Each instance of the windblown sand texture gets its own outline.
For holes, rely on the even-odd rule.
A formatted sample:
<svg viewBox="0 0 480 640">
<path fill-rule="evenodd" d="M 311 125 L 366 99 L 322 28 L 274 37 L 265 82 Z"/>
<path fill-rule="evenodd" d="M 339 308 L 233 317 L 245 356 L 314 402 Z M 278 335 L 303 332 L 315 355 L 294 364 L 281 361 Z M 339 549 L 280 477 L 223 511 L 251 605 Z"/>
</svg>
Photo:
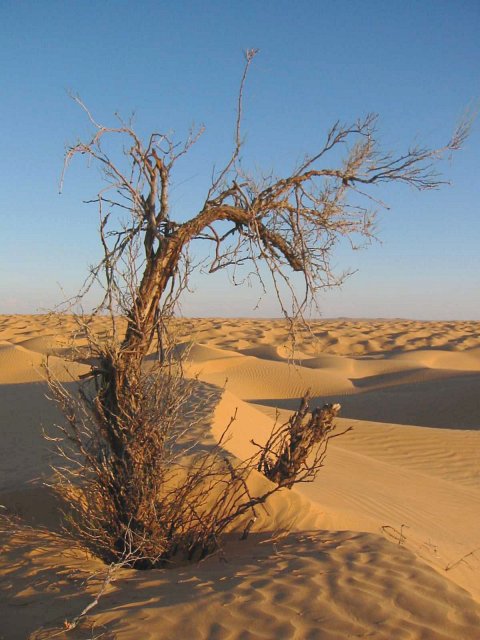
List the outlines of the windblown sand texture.
<svg viewBox="0 0 480 640">
<path fill-rule="evenodd" d="M 98 604 L 73 632 L 60 632 L 57 638 L 171 639 L 341 639 L 346 638 L 475 640 L 480 637 L 480 322 L 417 322 L 402 320 L 325 320 L 314 322 L 311 331 L 298 332 L 293 346 L 283 320 L 191 319 L 183 322 L 178 331 L 185 344 L 192 342 L 187 373 L 226 391 L 205 422 L 205 437 L 219 436 L 235 411 L 236 415 L 226 447 L 240 458 L 251 453 L 251 439 L 264 440 L 276 419 L 285 420 L 307 387 L 317 402 L 339 402 L 343 405 L 339 427 L 354 426 L 352 432 L 331 442 L 325 465 L 316 481 L 275 496 L 245 543 L 232 533 L 223 552 L 196 565 L 144 572 L 121 570 Z M 0 639 L 48 638 L 67 620 L 77 616 L 100 588 L 103 564 L 66 544 L 58 532 L 58 512 L 44 481 L 48 479 L 50 456 L 42 434 L 59 416 L 45 396 L 42 362 L 47 354 L 57 376 L 67 382 L 89 369 L 84 363 L 66 363 L 70 336 L 75 330 L 74 319 L 42 316 L 0 316 L 0 505 L 21 517 L 15 528 L 1 526 L 0 585 Z M 105 329 L 105 320 L 97 319 L 94 329 L 100 333 Z M 77 335 L 78 346 L 85 338 Z"/>
</svg>

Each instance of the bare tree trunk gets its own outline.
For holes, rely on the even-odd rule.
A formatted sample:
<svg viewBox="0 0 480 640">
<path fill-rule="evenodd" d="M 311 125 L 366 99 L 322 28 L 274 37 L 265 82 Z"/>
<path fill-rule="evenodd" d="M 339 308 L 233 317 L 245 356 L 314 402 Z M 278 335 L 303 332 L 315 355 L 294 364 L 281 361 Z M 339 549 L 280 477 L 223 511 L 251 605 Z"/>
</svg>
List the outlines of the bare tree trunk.
<svg viewBox="0 0 480 640">
<path fill-rule="evenodd" d="M 157 323 L 157 316 L 160 302 L 170 282 L 177 270 L 181 253 L 182 245 L 173 239 L 165 241 L 165 248 L 159 249 L 155 255 L 148 261 L 137 295 L 129 315 L 126 333 L 121 346 L 122 360 L 135 368 L 140 366 L 150 347 L 154 336 Z"/>
<path fill-rule="evenodd" d="M 109 418 L 112 428 L 111 446 L 116 456 L 128 466 L 128 452 L 125 448 L 125 441 L 129 439 L 125 431 L 125 424 L 134 424 L 134 416 L 138 408 L 139 396 L 139 385 L 142 375 L 142 364 L 153 342 L 158 320 L 158 311 L 161 300 L 178 267 L 182 245 L 172 239 L 164 243 L 164 248 L 160 249 L 149 259 L 131 311 L 127 319 L 127 329 L 119 350 L 105 353 L 99 367 L 100 379 L 100 389 L 97 399 L 98 410 Z"/>
</svg>

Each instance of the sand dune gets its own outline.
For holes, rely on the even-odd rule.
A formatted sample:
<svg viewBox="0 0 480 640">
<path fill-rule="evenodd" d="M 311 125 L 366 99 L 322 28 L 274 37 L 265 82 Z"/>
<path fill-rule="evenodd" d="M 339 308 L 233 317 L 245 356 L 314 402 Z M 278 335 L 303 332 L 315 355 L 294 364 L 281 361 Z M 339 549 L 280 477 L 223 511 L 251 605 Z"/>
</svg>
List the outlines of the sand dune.
<svg viewBox="0 0 480 640">
<path fill-rule="evenodd" d="M 382 533 L 413 550 L 432 566 L 443 572 L 450 564 L 479 547 L 480 535 L 480 477 L 479 456 L 480 432 L 466 431 L 462 433 L 438 430 L 433 431 L 400 425 L 373 424 L 343 420 L 339 421 L 339 427 L 354 426 L 354 430 L 330 446 L 327 464 L 315 482 L 297 486 L 295 490 L 320 506 L 323 517 L 321 526 L 338 529 L 349 529 Z M 215 413 L 214 432 L 219 434 L 234 406 L 237 410 L 238 421 L 242 428 L 232 430 L 232 435 L 226 444 L 227 448 L 240 457 L 246 458 L 255 451 L 250 440 L 265 441 L 274 418 L 273 411 L 265 408 L 264 417 L 256 416 L 251 405 L 241 403 L 226 392 Z M 468 589 L 480 599 L 480 552 L 456 566 L 449 578 Z M 278 420 L 285 420 L 290 413 L 281 410 Z M 401 537 L 402 524 L 405 528 Z"/>
<path fill-rule="evenodd" d="M 480 624 L 480 326 L 477 322 L 415 322 L 403 320 L 326 320 L 313 323 L 311 331 L 298 331 L 294 344 L 288 340 L 288 326 L 281 320 L 187 319 L 175 328 L 189 354 L 188 373 L 225 390 L 211 417 L 205 416 L 204 438 L 218 437 L 236 411 L 226 448 L 241 458 L 252 452 L 251 439 L 265 440 L 276 418 L 285 421 L 307 387 L 317 402 L 340 400 L 343 406 L 339 427 L 353 425 L 354 429 L 331 444 L 325 466 L 316 481 L 275 496 L 261 513 L 248 540 L 241 543 L 232 531 L 222 554 L 192 566 L 147 572 L 121 571 L 91 614 L 69 637 L 89 638 L 92 621 L 103 638 L 250 638 L 341 639 L 346 638 L 475 640 Z M 0 528 L 3 550 L 0 560 L 0 581 L 4 594 L 0 606 L 0 639 L 47 638 L 67 619 L 77 615 L 98 590 L 104 565 L 69 546 L 57 533 L 59 512 L 46 485 L 51 457 L 42 435 L 59 417 L 54 406 L 45 398 L 46 387 L 42 379 L 42 361 L 47 354 L 57 375 L 67 382 L 89 368 L 62 359 L 72 353 L 69 335 L 75 333 L 76 346 L 85 342 L 72 317 L 0 316 L 0 503 L 22 518 L 15 526 Z M 100 334 L 106 330 L 105 319 L 96 319 L 90 328 Z M 251 474 L 252 486 L 269 482 L 258 474 Z M 99 571 L 83 588 L 85 578 Z"/>
<path fill-rule="evenodd" d="M 253 400 L 264 398 L 280 399 L 287 398 L 299 398 L 308 387 L 313 395 L 347 393 L 353 392 L 354 388 L 352 383 L 343 373 L 332 370 L 318 371 L 302 367 L 282 361 L 263 360 L 252 356 L 245 356 L 239 360 L 229 361 L 226 367 L 217 366 L 213 368 L 210 363 L 204 363 L 200 368 L 194 360 L 188 370 L 193 374 L 198 374 L 201 380 L 221 387 L 225 386 L 234 394 L 244 399 Z"/>
</svg>

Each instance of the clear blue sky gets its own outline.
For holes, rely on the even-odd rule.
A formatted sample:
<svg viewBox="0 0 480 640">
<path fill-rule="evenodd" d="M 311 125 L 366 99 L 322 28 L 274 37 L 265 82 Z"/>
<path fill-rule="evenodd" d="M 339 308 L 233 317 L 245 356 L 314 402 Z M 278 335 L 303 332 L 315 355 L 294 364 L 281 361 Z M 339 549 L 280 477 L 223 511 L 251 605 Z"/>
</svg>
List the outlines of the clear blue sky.
<svg viewBox="0 0 480 640">
<path fill-rule="evenodd" d="M 90 132 L 84 116 L 67 95 L 67 90 L 77 91 L 99 119 L 109 124 L 116 110 L 127 116 L 134 110 L 139 131 L 174 130 L 180 139 L 193 122 L 206 124 L 206 135 L 175 173 L 174 207 L 182 218 L 192 214 L 202 201 L 213 164 L 226 159 L 232 139 L 236 96 L 245 48 L 259 47 L 246 90 L 244 130 L 246 137 L 245 157 L 250 165 L 287 174 L 305 152 L 315 150 L 329 126 L 338 118 L 348 121 L 371 111 L 379 112 L 381 136 L 387 148 L 403 149 L 415 139 L 432 146 L 444 144 L 466 107 L 480 99 L 480 1 L 474 0 L 372 1 L 281 0 L 163 1 L 24 1 L 4 0 L 0 6 L 2 152 L 0 158 L 0 313 L 34 312 L 51 307 L 62 299 L 61 285 L 68 295 L 78 290 L 89 265 L 99 256 L 96 209 L 81 203 L 97 192 L 99 173 L 76 164 L 68 175 L 63 195 L 57 193 L 65 146 Z M 333 262 L 359 271 L 340 290 L 320 298 L 324 316 L 406 317 L 428 319 L 480 319 L 480 123 L 478 119 L 464 151 L 443 167 L 453 185 L 436 192 L 421 193 L 395 186 L 381 194 L 392 207 L 379 220 L 378 232 L 381 242 L 360 253 L 340 249 Z M 193 315 L 252 315 L 258 293 L 251 289 L 231 288 L 226 277 L 195 277 L 196 293 L 183 299 L 184 312 Z M 274 299 L 266 297 L 257 314 L 264 316 L 280 315 Z"/>
</svg>

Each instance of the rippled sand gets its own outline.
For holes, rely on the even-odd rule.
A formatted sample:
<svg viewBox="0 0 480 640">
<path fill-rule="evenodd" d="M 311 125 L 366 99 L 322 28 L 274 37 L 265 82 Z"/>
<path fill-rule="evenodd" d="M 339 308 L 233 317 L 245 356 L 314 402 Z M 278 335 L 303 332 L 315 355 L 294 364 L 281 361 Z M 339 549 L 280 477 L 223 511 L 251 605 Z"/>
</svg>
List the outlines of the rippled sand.
<svg viewBox="0 0 480 640">
<path fill-rule="evenodd" d="M 314 322 L 310 331 L 298 331 L 294 345 L 288 338 L 288 325 L 281 320 L 188 319 L 177 328 L 181 341 L 194 343 L 189 355 L 188 374 L 225 390 L 204 428 L 218 437 L 233 414 L 237 415 L 227 447 L 240 458 L 249 455 L 252 440 L 265 438 L 276 418 L 285 419 L 308 387 L 316 402 L 339 401 L 343 407 L 340 426 L 354 425 L 353 430 L 330 445 L 325 467 L 315 481 L 274 497 L 246 542 L 240 543 L 233 533 L 223 553 L 194 566 L 147 572 L 124 571 L 80 627 L 64 637 L 145 638 L 271 639 L 416 638 L 474 640 L 480 627 L 480 331 L 478 322 L 417 322 L 402 320 L 327 320 Z M 51 637 L 48 630 L 77 615 L 99 587 L 97 577 L 82 586 L 85 578 L 103 567 L 99 562 L 69 547 L 54 532 L 59 517 L 43 480 L 48 477 L 50 457 L 41 432 L 56 420 L 55 408 L 45 398 L 42 363 L 47 354 L 57 375 L 67 380 L 88 370 L 86 365 L 63 360 L 70 352 L 69 337 L 75 327 L 72 319 L 41 316 L 0 316 L 0 503 L 23 518 L 14 530 L 1 530 L 0 582 L 4 591 L 0 606 L 0 638 Z M 105 328 L 105 320 L 97 319 L 94 328 L 101 333 Z M 87 631 L 94 622 L 97 632 Z"/>
</svg>

